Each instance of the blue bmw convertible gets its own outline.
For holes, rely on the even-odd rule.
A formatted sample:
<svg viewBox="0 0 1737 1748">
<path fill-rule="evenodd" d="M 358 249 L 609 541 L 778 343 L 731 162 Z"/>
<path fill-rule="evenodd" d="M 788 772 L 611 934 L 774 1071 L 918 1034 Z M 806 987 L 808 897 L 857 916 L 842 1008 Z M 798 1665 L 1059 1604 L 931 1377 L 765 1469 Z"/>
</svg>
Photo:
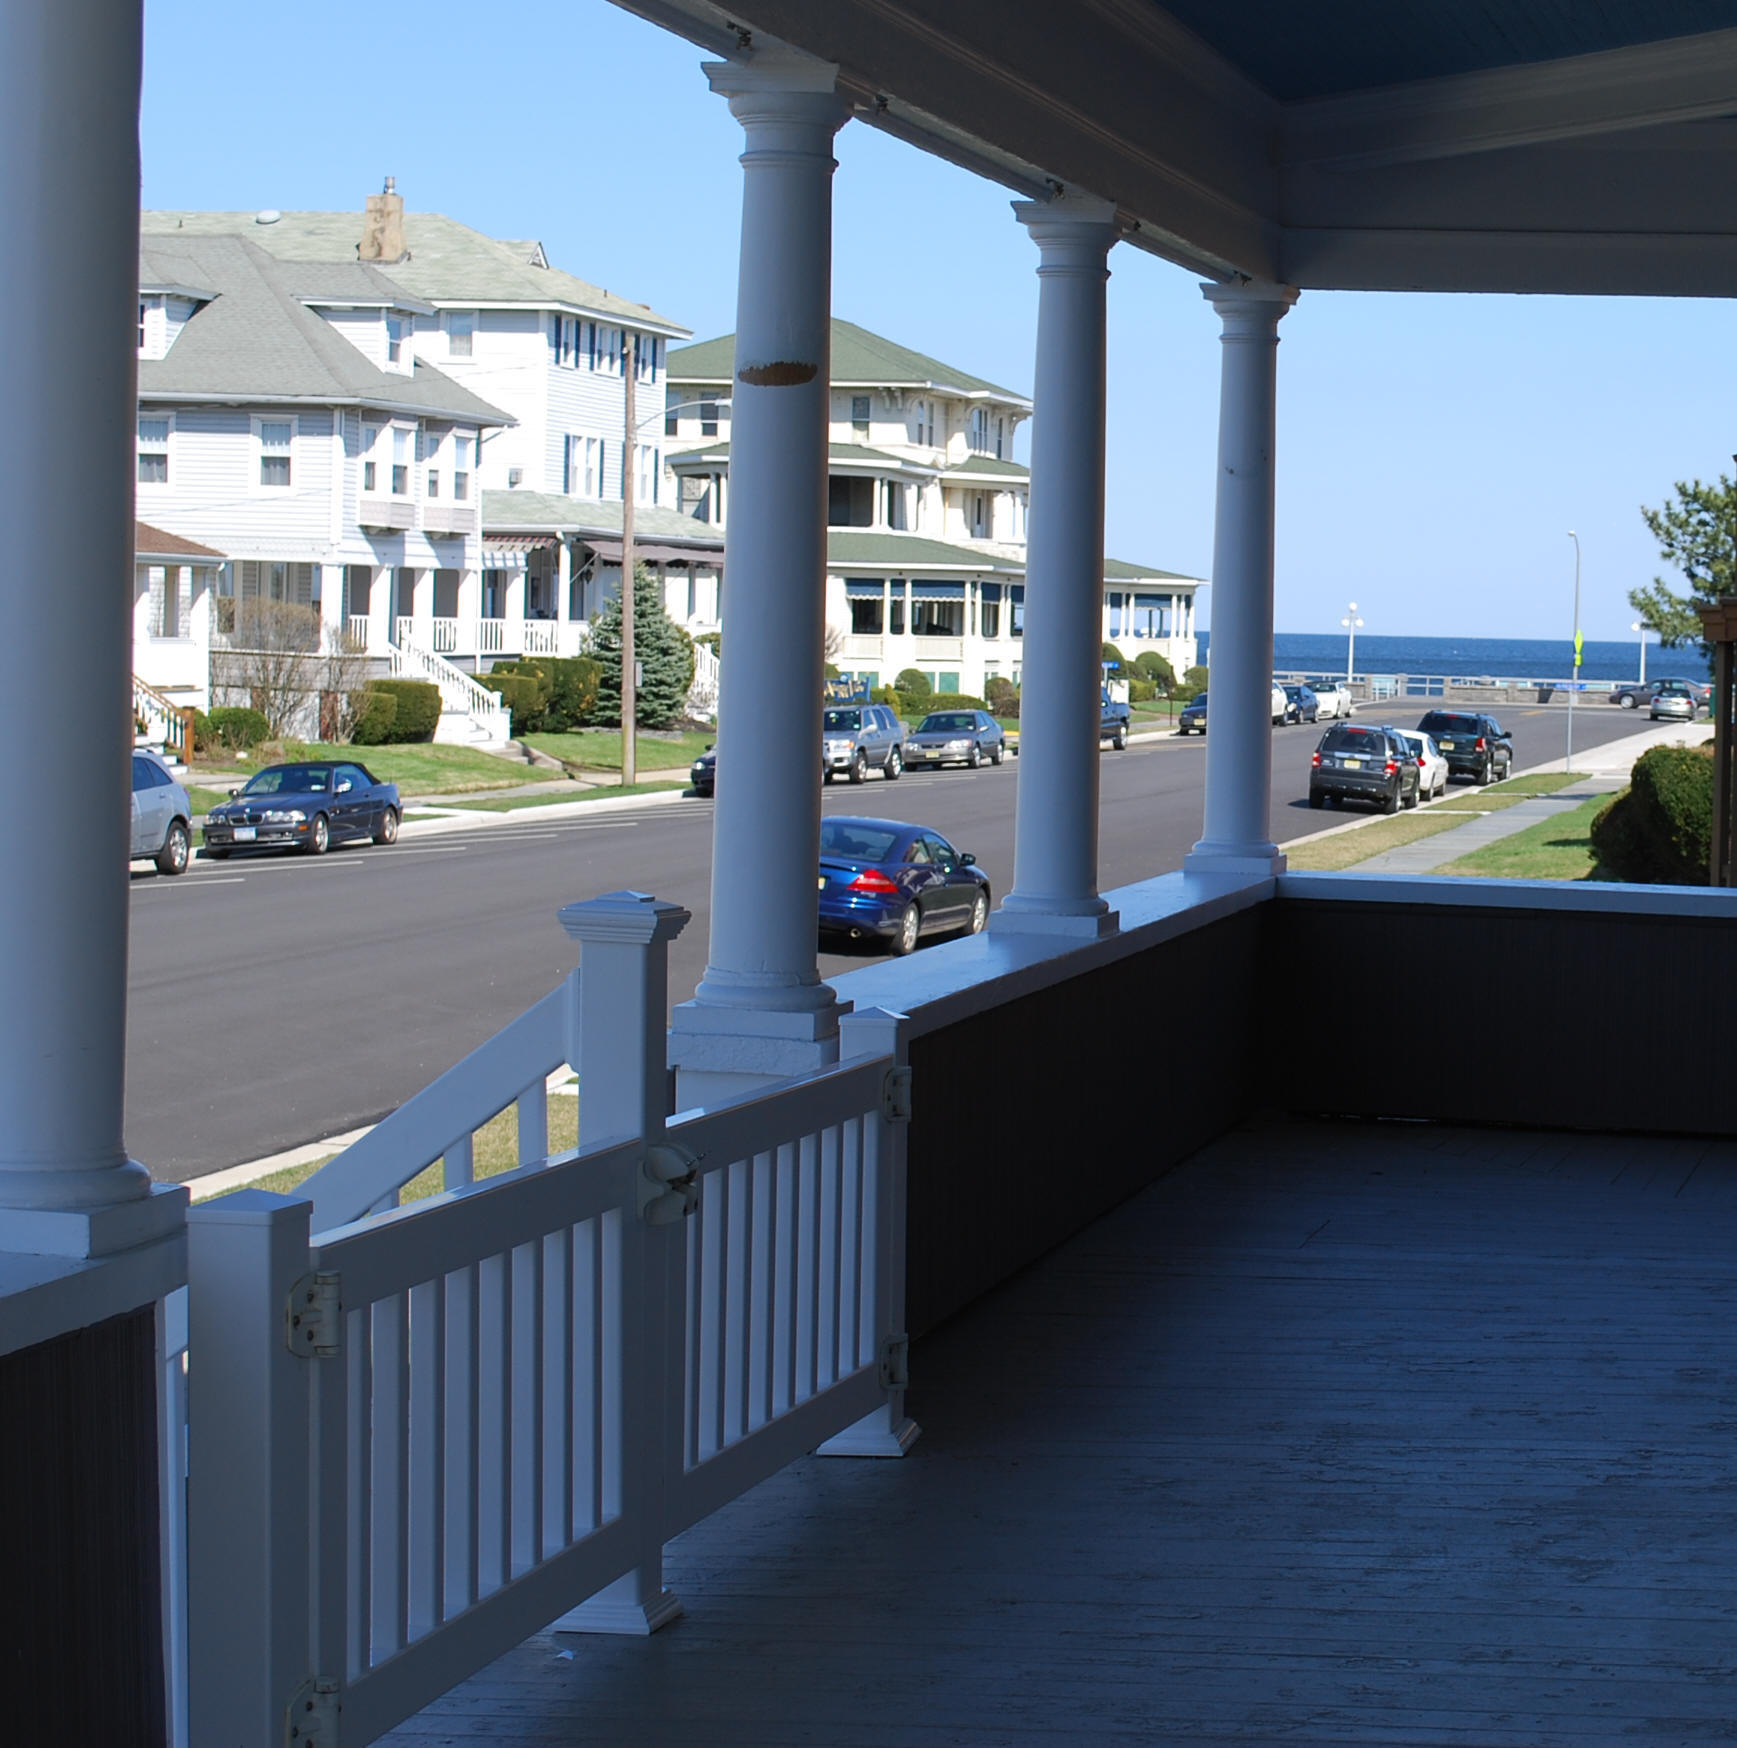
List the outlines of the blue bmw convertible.
<svg viewBox="0 0 1737 1748">
<path fill-rule="evenodd" d="M 364 837 L 381 846 L 397 840 L 401 813 L 400 795 L 395 785 L 379 781 L 359 762 L 318 761 L 277 764 L 261 769 L 232 798 L 209 811 L 204 829 L 205 855 L 220 860 L 239 848 L 293 848 L 312 855 L 322 855 L 333 843 Z"/>
<path fill-rule="evenodd" d="M 960 931 L 978 934 L 986 925 L 990 908 L 990 885 L 971 854 L 958 851 L 933 830 L 901 822 L 829 815 L 821 823 L 819 874 L 819 928 L 823 932 L 884 939 L 895 954 L 910 953 L 924 934 Z"/>
</svg>

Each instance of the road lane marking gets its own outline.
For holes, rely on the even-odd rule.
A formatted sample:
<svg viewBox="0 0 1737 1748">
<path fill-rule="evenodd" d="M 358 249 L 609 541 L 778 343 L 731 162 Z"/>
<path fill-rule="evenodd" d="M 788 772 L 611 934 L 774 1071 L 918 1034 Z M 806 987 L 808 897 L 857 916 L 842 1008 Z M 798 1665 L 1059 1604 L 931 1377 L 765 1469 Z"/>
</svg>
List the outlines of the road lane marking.
<svg viewBox="0 0 1737 1748">
<path fill-rule="evenodd" d="M 179 882 L 166 884 L 150 882 L 140 882 L 132 889 L 139 892 L 156 891 L 188 890 L 192 888 Z M 245 876 L 197 876 L 197 885 L 201 887 L 209 885 L 245 883 Z"/>
</svg>

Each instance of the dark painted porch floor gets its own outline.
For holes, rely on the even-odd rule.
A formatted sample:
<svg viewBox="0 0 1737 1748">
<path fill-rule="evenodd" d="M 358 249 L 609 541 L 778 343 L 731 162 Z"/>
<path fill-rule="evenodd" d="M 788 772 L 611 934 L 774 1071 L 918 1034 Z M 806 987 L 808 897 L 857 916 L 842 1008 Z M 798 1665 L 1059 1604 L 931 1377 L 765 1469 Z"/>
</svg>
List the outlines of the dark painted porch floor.
<svg viewBox="0 0 1737 1748">
<path fill-rule="evenodd" d="M 926 1434 L 902 1463 L 806 1460 L 681 1540 L 668 1563 L 688 1616 L 649 1642 L 540 1635 L 400 1729 L 397 1744 L 858 1745 L 1134 1743 L 1663 1744 L 1737 1741 L 1737 1146 L 1430 1129 L 1284 1124 L 1233 1133 L 916 1348 L 911 1406 Z"/>
</svg>

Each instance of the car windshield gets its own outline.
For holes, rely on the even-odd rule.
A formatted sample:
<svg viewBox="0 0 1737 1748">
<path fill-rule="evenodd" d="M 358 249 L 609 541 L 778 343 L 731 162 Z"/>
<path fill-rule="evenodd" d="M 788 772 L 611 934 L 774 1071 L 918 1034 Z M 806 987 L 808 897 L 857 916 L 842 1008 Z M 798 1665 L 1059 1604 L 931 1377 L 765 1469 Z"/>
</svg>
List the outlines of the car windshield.
<svg viewBox="0 0 1737 1748">
<path fill-rule="evenodd" d="M 825 731 L 846 732 L 856 732 L 862 727 L 861 712 L 855 709 L 828 709 L 824 715 L 824 727 Z"/>
<path fill-rule="evenodd" d="M 1204 709 L 1207 704 L 1207 694 L 1203 692 L 1196 695 L 1189 706 L 1186 708 L 1195 709 Z"/>
<path fill-rule="evenodd" d="M 952 712 L 954 713 L 935 713 L 925 717 L 918 732 L 969 731 L 975 727 L 974 717 L 968 713 Z"/>
<path fill-rule="evenodd" d="M 821 855 L 873 862 L 887 861 L 904 834 L 902 829 L 882 826 L 860 821 L 828 819 L 822 822 L 820 838 Z"/>
<path fill-rule="evenodd" d="M 1483 732 L 1481 719 L 1477 717 L 1434 711 L 1427 713 L 1419 726 L 1419 731 L 1435 736 L 1475 736 Z"/>
<path fill-rule="evenodd" d="M 257 773 L 240 792 L 245 795 L 264 795 L 286 793 L 324 793 L 332 787 L 332 768 L 328 765 L 295 764 L 270 767 Z"/>
<path fill-rule="evenodd" d="M 1338 727 L 1329 730 L 1323 738 L 1320 750 L 1366 757 L 1387 757 L 1387 741 L 1385 733 L 1378 729 L 1350 727 Z"/>
</svg>

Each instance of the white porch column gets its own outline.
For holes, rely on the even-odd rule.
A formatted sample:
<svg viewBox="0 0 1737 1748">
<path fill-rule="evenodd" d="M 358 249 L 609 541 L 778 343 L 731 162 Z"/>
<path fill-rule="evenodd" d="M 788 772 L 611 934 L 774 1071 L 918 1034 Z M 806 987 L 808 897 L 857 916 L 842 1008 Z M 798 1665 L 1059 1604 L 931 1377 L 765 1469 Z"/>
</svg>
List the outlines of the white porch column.
<svg viewBox="0 0 1737 1748">
<path fill-rule="evenodd" d="M 345 568 L 342 564 L 326 564 L 321 566 L 321 619 L 323 632 L 336 639 L 346 629 Z"/>
<path fill-rule="evenodd" d="M 556 601 L 556 620 L 565 625 L 571 618 L 572 544 L 564 537 L 557 542 L 557 573 L 555 585 Z"/>
<path fill-rule="evenodd" d="M 459 574 L 456 597 L 456 616 L 460 624 L 461 648 L 478 657 L 484 653 L 481 648 L 482 635 L 480 622 L 482 602 L 481 573 L 475 569 L 462 569 Z"/>
<path fill-rule="evenodd" d="M 87 833 L 38 835 L 0 877 L 0 1210 L 0 1245 L 8 1250 L 84 1257 L 135 1245 L 181 1221 L 185 1190 L 153 1192 L 146 1168 L 129 1160 L 123 1138 L 127 992 L 134 475 L 141 11 L 137 0 L 71 0 L 0 8 L 0 236 L 0 313 L 14 342 L 0 349 L 0 397 L 19 414 L 0 425 L 0 462 L 13 496 L 9 636 L 24 651 L 0 693 L 0 735 L 14 748 L 40 744 L 44 723 L 55 722 L 56 756 L 78 773 Z M 27 757 L 0 771 L 7 818 L 27 820 L 41 814 L 40 777 Z M 62 567 L 52 588 L 24 585 L 34 555 L 56 550 L 70 528 L 79 531 L 79 563 Z M 72 672 L 87 680 L 82 708 L 70 712 L 54 701 Z"/>
<path fill-rule="evenodd" d="M 520 567 L 507 569 L 504 573 L 504 614 L 507 624 L 504 634 L 504 643 L 507 653 L 522 654 L 524 647 L 524 624 L 526 613 L 527 571 L 521 562 Z"/>
<path fill-rule="evenodd" d="M 767 44 L 747 62 L 707 65 L 711 88 L 727 98 L 746 135 L 730 463 L 733 510 L 726 535 L 725 664 L 719 717 L 720 781 L 715 814 L 709 963 L 693 1000 L 677 1007 L 671 1045 L 683 1106 L 726 1100 L 767 1082 L 837 1061 L 839 1004 L 817 971 L 815 884 L 820 808 L 819 702 L 822 684 L 829 356 L 832 141 L 849 108 L 834 88 L 835 68 Z"/>
<path fill-rule="evenodd" d="M 1299 295 L 1294 287 L 1258 282 L 1203 285 L 1222 322 L 1222 363 L 1210 661 L 1210 728 L 1207 736 L 1203 835 L 1186 858 L 1184 871 L 1257 876 L 1282 871 L 1285 862 L 1270 833 L 1274 519 L 1274 467 L 1277 325 Z"/>
<path fill-rule="evenodd" d="M 1014 210 L 1040 248 L 1038 333 L 1036 352 L 1014 885 L 990 923 L 998 931 L 1094 937 L 1114 930 L 1117 921 L 1097 892 L 1100 691 L 1102 645 L 1107 253 L 1118 237 L 1112 206 L 1094 199 L 1067 195 L 1048 202 L 1015 202 Z"/>
<path fill-rule="evenodd" d="M 392 602 L 393 568 L 385 565 L 369 566 L 368 613 L 369 622 L 368 645 L 370 652 L 380 651 L 393 638 L 395 628 L 392 622 Z"/>
</svg>

